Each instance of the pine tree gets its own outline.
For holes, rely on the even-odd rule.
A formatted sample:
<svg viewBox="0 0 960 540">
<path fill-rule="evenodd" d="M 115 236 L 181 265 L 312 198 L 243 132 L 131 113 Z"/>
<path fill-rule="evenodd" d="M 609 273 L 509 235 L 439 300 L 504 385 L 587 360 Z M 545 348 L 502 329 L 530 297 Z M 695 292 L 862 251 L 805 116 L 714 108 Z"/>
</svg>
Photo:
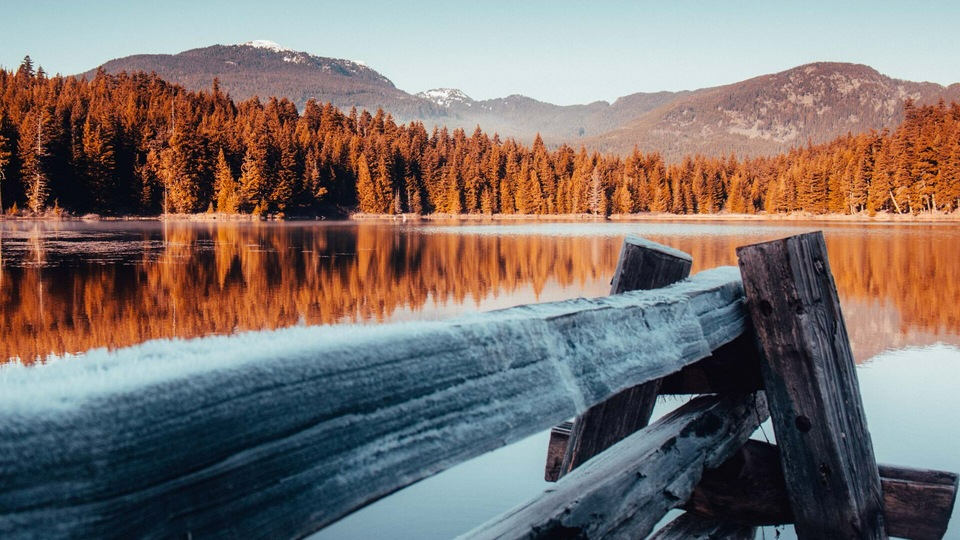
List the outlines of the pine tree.
<svg viewBox="0 0 960 540">
<path fill-rule="evenodd" d="M 589 204 L 590 212 L 595 215 L 606 215 L 607 203 L 605 191 L 603 186 L 602 179 L 599 169 L 595 167 L 591 175 L 591 179 L 589 195 Z"/>
<path fill-rule="evenodd" d="M 613 213 L 620 214 L 630 214 L 634 212 L 634 204 L 632 196 L 628 187 L 628 183 L 626 178 L 622 177 L 613 195 Z"/>
<path fill-rule="evenodd" d="M 365 156 L 362 153 L 358 161 L 357 184 L 357 196 L 360 211 L 367 213 L 379 213 L 378 199 L 376 194 L 375 185 Z"/>
<path fill-rule="evenodd" d="M 48 157 L 46 132 L 46 115 L 40 110 L 34 115 L 30 115 L 22 128 L 19 143 L 19 156 L 21 164 L 21 177 L 26 188 L 27 205 L 32 214 L 39 214 L 45 208 L 49 191 L 46 158 Z"/>
<path fill-rule="evenodd" d="M 3 134 L 5 123 L 4 115 L 0 115 L 0 215 L 3 215 L 3 199 L 4 181 L 6 178 L 6 169 L 10 162 L 12 153 L 10 147 L 10 140 Z"/>
<path fill-rule="evenodd" d="M 115 211 L 118 205 L 116 199 L 118 187 L 116 183 L 114 141 L 114 129 L 109 121 L 94 125 L 89 115 L 84 123 L 81 140 L 83 157 L 82 161 L 85 174 L 93 200 L 94 208 L 100 212 L 110 212 Z"/>
<path fill-rule="evenodd" d="M 737 171 L 733 175 L 730 181 L 726 206 L 726 210 L 731 213 L 738 214 L 747 213 L 747 202 L 743 192 L 744 182 L 741 172 Z"/>
<path fill-rule="evenodd" d="M 258 214 L 264 212 L 264 192 L 266 188 L 265 167 L 265 160 L 261 151 L 251 145 L 247 150 L 241 168 L 241 175 L 239 181 L 239 188 L 241 208 L 246 207 Z"/>
<path fill-rule="evenodd" d="M 238 186 L 227 162 L 222 147 L 218 154 L 215 170 L 215 192 L 216 210 L 222 213 L 235 214 L 240 211 L 238 191 Z"/>
</svg>

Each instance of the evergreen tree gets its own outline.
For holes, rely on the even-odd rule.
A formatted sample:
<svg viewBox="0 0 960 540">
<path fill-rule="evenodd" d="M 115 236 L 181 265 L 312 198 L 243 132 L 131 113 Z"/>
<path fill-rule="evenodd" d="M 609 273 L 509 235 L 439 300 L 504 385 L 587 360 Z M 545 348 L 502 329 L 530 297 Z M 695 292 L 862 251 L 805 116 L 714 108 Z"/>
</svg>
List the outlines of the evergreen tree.
<svg viewBox="0 0 960 540">
<path fill-rule="evenodd" d="M 45 209 L 49 192 L 47 166 L 48 153 L 47 148 L 47 117 L 42 110 L 38 110 L 36 114 L 29 116 L 27 121 L 21 129 L 19 144 L 19 156 L 21 164 L 21 176 L 26 189 L 27 206 L 33 214 L 39 214 Z"/>
<path fill-rule="evenodd" d="M 240 202 L 237 183 L 226 160 L 225 155 L 222 148 L 219 151 L 215 168 L 215 198 L 217 211 L 222 213 L 235 214 L 240 211 Z"/>
<path fill-rule="evenodd" d="M 361 155 L 358 161 L 357 184 L 357 196 L 359 203 L 359 208 L 361 212 L 370 213 L 380 213 L 379 203 L 374 182 L 365 156 Z"/>
<path fill-rule="evenodd" d="M 0 215 L 3 215 L 4 211 L 3 200 L 3 192 L 5 187 L 4 182 L 6 178 L 6 171 L 7 167 L 10 163 L 11 155 L 10 140 L 4 134 L 5 118 L 0 114 Z"/>
<path fill-rule="evenodd" d="M 634 212 L 634 204 L 632 196 L 627 186 L 628 184 L 627 180 L 624 176 L 618 184 L 613 196 L 613 213 L 620 214 L 629 214 Z"/>
</svg>

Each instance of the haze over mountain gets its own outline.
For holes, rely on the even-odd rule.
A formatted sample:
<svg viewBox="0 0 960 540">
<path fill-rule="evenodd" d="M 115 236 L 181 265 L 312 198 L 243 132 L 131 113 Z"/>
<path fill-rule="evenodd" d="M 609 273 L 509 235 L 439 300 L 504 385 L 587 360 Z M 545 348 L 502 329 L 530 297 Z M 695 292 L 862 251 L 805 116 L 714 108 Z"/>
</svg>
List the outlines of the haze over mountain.
<svg viewBox="0 0 960 540">
<path fill-rule="evenodd" d="M 400 122 L 422 121 L 429 127 L 439 125 L 471 131 L 479 124 L 485 131 L 529 141 L 538 133 L 551 145 L 565 143 L 607 152 L 626 153 L 638 146 L 644 151 L 659 151 L 671 162 L 696 152 L 712 155 L 768 155 L 806 144 L 828 141 L 840 135 L 897 126 L 902 120 L 904 99 L 911 98 L 919 104 L 935 103 L 940 99 L 960 101 L 960 83 L 946 87 L 931 83 L 917 83 L 890 78 L 867 66 L 843 63 L 815 63 L 725 86 L 689 91 L 630 94 L 610 103 L 602 101 L 581 105 L 559 106 L 519 95 L 479 101 L 452 87 L 411 94 L 395 87 L 389 79 L 361 62 L 323 57 L 289 49 L 269 41 L 253 41 L 238 45 L 216 45 L 171 55 L 136 55 L 109 61 L 100 67 L 108 72 L 153 71 L 166 79 L 194 90 L 209 88 L 216 77 L 233 98 L 285 96 L 302 108 L 308 99 L 329 102 L 342 109 L 384 109 Z"/>
</svg>

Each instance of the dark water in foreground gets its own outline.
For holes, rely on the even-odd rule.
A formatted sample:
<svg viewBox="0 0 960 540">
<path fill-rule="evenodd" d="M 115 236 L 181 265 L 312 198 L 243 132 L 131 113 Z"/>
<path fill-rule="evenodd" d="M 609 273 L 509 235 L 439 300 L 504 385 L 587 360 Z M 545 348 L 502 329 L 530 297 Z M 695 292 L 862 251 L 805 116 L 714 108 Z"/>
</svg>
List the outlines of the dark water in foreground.
<svg viewBox="0 0 960 540">
<path fill-rule="evenodd" d="M 389 224 L 360 223 L 222 224 L 190 223 L 48 223 L 0 222 L 0 362 L 12 357 L 34 363 L 51 354 L 75 354 L 97 346 L 119 347 L 161 337 L 190 337 L 303 324 L 362 323 L 441 318 L 524 303 L 606 294 L 623 236 L 635 233 L 693 254 L 695 270 L 736 263 L 736 246 L 823 228 L 852 344 L 878 460 L 896 464 L 960 471 L 959 394 L 955 391 L 960 375 L 960 227 L 930 225 L 662 222 L 649 223 Z M 431 478 L 341 521 L 317 536 L 324 538 L 446 538 L 459 534 L 541 491 L 546 434 L 541 434 Z M 955 523 L 947 537 L 960 539 L 960 524 Z M 664 411 L 680 403 L 674 401 L 661 404 Z"/>
</svg>

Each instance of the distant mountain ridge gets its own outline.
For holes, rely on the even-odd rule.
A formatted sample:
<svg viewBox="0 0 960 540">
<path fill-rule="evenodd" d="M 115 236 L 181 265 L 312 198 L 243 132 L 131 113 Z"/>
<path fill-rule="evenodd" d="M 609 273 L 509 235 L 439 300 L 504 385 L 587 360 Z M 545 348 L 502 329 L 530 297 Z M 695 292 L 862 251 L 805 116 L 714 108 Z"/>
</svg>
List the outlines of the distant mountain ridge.
<svg viewBox="0 0 960 540">
<path fill-rule="evenodd" d="M 696 151 L 708 155 L 771 155 L 811 142 L 815 144 L 829 141 L 841 135 L 896 127 L 903 119 L 903 103 L 910 98 L 919 105 L 934 104 L 939 100 L 960 101 L 960 83 L 948 87 L 928 82 L 917 83 L 890 78 L 865 65 L 842 63 L 814 63 L 724 86 L 696 91 L 658 107 L 608 132 L 584 141 L 588 146 L 603 151 L 619 153 L 628 152 L 636 145 L 642 148 L 654 147 L 672 160 Z"/>
<path fill-rule="evenodd" d="M 960 83 L 949 86 L 898 80 L 883 75 L 868 66 L 843 63 L 814 63 L 728 85 L 692 91 L 641 93 L 624 96 L 611 103 L 602 101 L 581 105 L 559 106 L 519 95 L 476 101 L 456 88 L 440 88 L 412 94 L 397 88 L 388 78 L 361 62 L 323 57 L 289 49 L 271 41 L 257 40 L 237 45 L 218 45 L 190 50 L 174 55 L 136 55 L 109 61 L 100 67 L 108 72 L 133 71 L 156 72 L 161 77 L 194 90 L 209 88 L 216 77 L 223 89 L 238 99 L 273 96 L 286 97 L 302 108 L 308 99 L 331 103 L 340 108 L 385 109 L 399 122 L 418 121 L 471 131 L 478 125 L 487 132 L 529 141 L 539 132 L 548 144 L 586 145 L 590 149 L 624 154 L 637 146 L 644 151 L 659 151 L 671 162 L 693 153 L 716 155 L 769 155 L 811 142 L 823 142 L 844 134 L 893 127 L 902 121 L 902 104 L 907 97 L 921 104 L 960 100 Z"/>
<path fill-rule="evenodd" d="M 256 96 L 263 98 L 274 96 L 288 98 L 301 108 L 311 98 L 345 109 L 355 106 L 374 110 L 379 106 L 401 118 L 423 118 L 442 116 L 442 112 L 430 101 L 417 98 L 395 87 L 390 80 L 361 62 L 317 56 L 287 48 L 268 40 L 256 40 L 236 45 L 217 45 L 185 51 L 174 55 L 165 54 L 135 55 L 109 61 L 99 67 L 110 73 L 140 71 L 155 72 L 166 80 L 180 84 L 192 90 L 209 89 L 215 78 L 219 80 L 222 89 L 238 99 L 247 99 Z M 96 70 L 92 70 L 84 75 L 92 76 Z"/>
</svg>

